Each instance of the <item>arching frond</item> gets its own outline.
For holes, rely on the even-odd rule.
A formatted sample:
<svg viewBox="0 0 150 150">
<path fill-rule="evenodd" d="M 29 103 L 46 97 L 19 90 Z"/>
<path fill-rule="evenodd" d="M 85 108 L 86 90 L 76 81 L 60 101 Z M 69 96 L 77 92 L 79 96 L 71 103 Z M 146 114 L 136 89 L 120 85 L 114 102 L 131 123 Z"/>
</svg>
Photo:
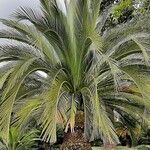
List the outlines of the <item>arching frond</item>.
<svg viewBox="0 0 150 150">
<path fill-rule="evenodd" d="M 42 105 L 45 105 L 45 108 L 41 116 L 41 117 L 40 121 L 42 125 L 41 125 L 43 128 L 42 132 L 43 140 L 48 141 L 50 140 L 52 144 L 53 143 L 56 142 L 56 119 L 57 111 L 57 107 L 61 93 L 61 88 L 63 83 L 57 83 L 57 81 L 54 81 L 50 90 L 51 91 L 47 91 L 43 97 L 45 100 L 44 104 Z"/>
</svg>

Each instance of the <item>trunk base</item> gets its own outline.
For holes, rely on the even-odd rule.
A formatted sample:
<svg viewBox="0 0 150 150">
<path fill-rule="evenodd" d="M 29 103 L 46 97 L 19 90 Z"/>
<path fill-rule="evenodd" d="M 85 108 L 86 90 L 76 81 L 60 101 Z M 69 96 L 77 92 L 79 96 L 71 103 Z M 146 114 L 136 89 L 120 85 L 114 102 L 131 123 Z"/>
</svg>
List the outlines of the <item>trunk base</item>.
<svg viewBox="0 0 150 150">
<path fill-rule="evenodd" d="M 116 150 L 116 145 L 112 144 L 105 144 L 104 146 L 104 150 Z"/>
<path fill-rule="evenodd" d="M 75 122 L 74 132 L 72 134 L 70 130 L 66 133 L 64 134 L 64 138 L 63 143 L 60 148 L 60 150 L 92 150 L 90 142 L 89 144 L 88 142 L 84 135 L 84 113 L 83 111 L 79 111 L 76 113 Z"/>
<path fill-rule="evenodd" d="M 50 144 L 48 143 L 44 143 L 45 147 L 44 145 L 45 149 L 46 150 L 50 150 L 51 148 L 50 149 Z"/>
<path fill-rule="evenodd" d="M 77 131 L 79 132 L 70 133 L 66 133 L 65 138 L 64 136 L 64 141 L 60 148 L 60 150 L 92 150 L 90 143 L 87 142 L 83 134 L 84 133 Z"/>
</svg>

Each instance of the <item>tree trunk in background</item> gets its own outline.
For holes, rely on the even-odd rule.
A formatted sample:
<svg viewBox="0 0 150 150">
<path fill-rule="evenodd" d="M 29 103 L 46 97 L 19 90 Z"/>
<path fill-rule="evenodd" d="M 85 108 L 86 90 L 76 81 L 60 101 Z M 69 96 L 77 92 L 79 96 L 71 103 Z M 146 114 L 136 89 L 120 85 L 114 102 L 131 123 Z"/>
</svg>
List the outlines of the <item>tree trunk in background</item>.
<svg viewBox="0 0 150 150">
<path fill-rule="evenodd" d="M 75 124 L 75 129 L 73 130 L 75 130 L 72 134 L 69 130 L 66 134 L 65 132 L 63 143 L 60 148 L 60 150 L 92 150 L 90 143 L 89 144 L 84 135 L 84 115 L 83 111 L 78 111 L 76 115 Z"/>
</svg>

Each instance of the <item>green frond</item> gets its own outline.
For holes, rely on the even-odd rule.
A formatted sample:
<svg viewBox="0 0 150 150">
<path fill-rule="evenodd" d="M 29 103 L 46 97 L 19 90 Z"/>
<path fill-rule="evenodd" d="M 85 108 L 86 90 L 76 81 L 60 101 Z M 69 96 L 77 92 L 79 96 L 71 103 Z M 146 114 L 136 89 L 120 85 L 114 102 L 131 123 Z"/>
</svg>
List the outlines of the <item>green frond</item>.
<svg viewBox="0 0 150 150">
<path fill-rule="evenodd" d="M 45 20 L 41 18 L 44 17 L 40 14 L 42 13 L 37 12 L 37 11 L 27 7 L 23 8 L 25 7 L 20 7 L 13 15 L 16 19 L 20 21 L 21 20 L 27 20 L 36 25 L 40 27 L 41 28 L 45 25 L 44 21 Z"/>
<path fill-rule="evenodd" d="M 33 60 L 33 58 L 31 59 L 20 66 L 19 65 L 15 68 L 10 76 L 7 84 L 2 95 L 2 100 L 0 107 L 0 127 L 2 136 L 6 142 L 7 144 L 8 140 L 9 130 L 10 125 L 11 115 L 13 108 L 14 102 L 17 95 L 19 89 L 22 83 L 26 76 L 26 72 L 28 68 L 35 60 L 35 57 Z M 17 87 L 16 85 L 17 82 Z"/>
<path fill-rule="evenodd" d="M 104 139 L 110 140 L 108 141 L 112 143 L 116 142 L 118 143 L 119 141 L 117 135 L 116 135 L 114 127 L 109 117 L 108 116 L 105 106 L 103 103 L 101 98 L 99 94 L 98 93 L 97 88 L 95 85 L 95 90 L 93 92 L 89 89 L 85 88 L 84 90 L 83 88 L 83 94 L 88 95 L 85 93 L 88 93 L 90 99 L 92 104 L 92 115 L 93 113 L 92 122 L 92 126 L 93 128 L 91 137 L 90 141 L 91 140 L 98 138 L 100 136 Z"/>
<path fill-rule="evenodd" d="M 10 77 L 8 83 L 8 84 L 5 89 L 3 93 L 3 101 L 5 99 L 7 95 L 10 91 L 16 84 L 18 82 L 18 78 L 19 80 L 24 74 L 27 70 L 28 68 L 37 58 L 33 58 L 29 59 L 27 62 L 23 62 L 22 64 L 20 64 L 17 66 L 16 67 L 13 71 L 13 72 Z"/>
<path fill-rule="evenodd" d="M 15 21 L 9 20 L 10 21 L 6 20 L 2 19 L 4 20 L 1 20 L 5 25 L 11 27 L 11 28 L 15 28 L 17 31 L 18 32 L 24 33 L 22 34 L 31 42 L 27 42 L 27 44 L 37 47 L 40 51 L 44 53 L 46 57 L 48 57 L 49 60 L 53 62 L 55 62 L 53 61 L 59 62 L 59 57 L 57 56 L 57 52 L 55 51 L 53 47 L 50 43 L 45 37 L 42 33 L 37 30 L 36 29 L 34 26 L 30 26 L 26 24 Z M 15 37 L 13 38 L 18 41 L 20 40 L 15 39 Z M 11 33 L 9 36 L 11 37 Z M 7 39 L 7 34 L 6 37 Z"/>
<path fill-rule="evenodd" d="M 14 122 L 13 126 L 14 125 L 20 128 L 25 124 L 26 124 L 26 123 L 30 117 L 32 113 L 38 109 L 39 109 L 40 105 L 42 104 L 42 100 L 40 99 L 35 98 L 31 99 L 24 100 L 25 102 L 24 104 L 20 103 L 22 104 L 14 107 L 19 107 L 19 111 L 17 108 L 16 115 Z"/>
<path fill-rule="evenodd" d="M 149 87 L 150 89 L 149 85 L 149 81 L 150 83 L 148 76 L 149 78 L 149 74 L 143 71 L 144 72 L 139 71 L 141 70 L 135 67 L 134 68 L 131 66 L 129 67 L 124 68 L 125 71 L 134 79 L 135 83 L 137 86 L 139 90 L 139 92 L 140 92 L 143 99 L 143 103 L 146 105 L 149 105 Z"/>
<path fill-rule="evenodd" d="M 9 76 L 13 71 L 14 69 L 13 68 L 11 69 L 3 75 L 2 76 L 0 79 L 0 88 L 1 90 L 4 85 L 6 81 Z"/>
<path fill-rule="evenodd" d="M 110 140 L 108 141 L 112 143 L 116 142 L 118 143 L 119 141 L 117 136 L 115 132 L 115 130 L 111 121 L 107 114 L 105 106 L 103 105 L 100 97 L 98 94 L 97 89 L 96 89 L 95 93 L 96 92 L 94 97 L 92 98 L 94 111 L 93 114 L 93 127 L 96 127 L 93 130 L 92 136 L 96 135 L 97 133 L 97 132 L 105 139 Z M 97 88 L 96 86 L 95 88 Z M 93 138 L 94 140 L 94 137 Z"/>
<path fill-rule="evenodd" d="M 67 132 L 70 127 L 72 133 L 73 131 L 74 133 L 75 119 L 77 108 L 77 103 L 75 99 L 75 95 L 72 95 L 71 98 L 71 104 L 70 108 L 69 115 L 66 127 L 65 132 Z"/>
<path fill-rule="evenodd" d="M 91 3 L 92 14 L 93 22 L 95 25 L 96 28 L 96 23 L 98 19 L 100 12 L 100 5 L 102 1 L 103 0 L 93 0 Z"/>
<path fill-rule="evenodd" d="M 2 38 L 10 40 L 10 39 L 13 40 L 20 42 L 23 42 L 29 44 L 30 45 L 33 43 L 22 33 L 20 33 L 13 29 L 6 29 L 8 30 L 2 29 L 4 30 L 0 30 L 0 36 L 1 40 Z"/>
<path fill-rule="evenodd" d="M 33 57 L 40 57 L 44 58 L 44 57 L 40 51 L 31 46 L 29 46 L 24 44 L 12 45 L 14 44 L 10 44 L 6 45 L 1 45 L 0 48 L 1 52 L 0 53 L 0 57 L 3 58 L 15 58 L 15 56 L 18 61 L 18 59 L 22 60 L 25 59 L 29 59 Z"/>
<path fill-rule="evenodd" d="M 149 64 L 149 59 L 148 50 L 149 48 L 145 46 L 147 44 L 144 45 L 143 43 L 145 42 L 141 43 L 143 42 L 141 41 L 144 37 L 138 40 L 137 38 L 132 38 L 133 41 L 138 45 L 142 52 L 144 59 L 147 64 L 148 66 Z M 149 35 L 149 37 L 150 37 L 150 36 Z"/>
<path fill-rule="evenodd" d="M 2 148 L 1 146 L 0 148 L 4 150 L 8 149 L 15 150 L 15 149 L 20 150 L 24 149 L 25 150 L 30 149 L 33 145 L 37 139 L 38 134 L 38 130 L 34 129 L 26 130 L 21 130 L 15 127 L 10 127 L 9 136 L 9 144 L 7 145 L 1 141 L 2 142 L 1 144 Z"/>
<path fill-rule="evenodd" d="M 52 85 L 49 91 L 46 92 L 43 96 L 44 102 L 43 104 L 45 108 L 43 111 L 43 113 L 41 115 L 40 121 L 42 129 L 42 136 L 43 140 L 48 142 L 49 140 L 51 143 L 55 143 L 56 141 L 56 121 L 58 110 L 57 106 L 58 106 L 59 99 L 61 94 L 61 89 L 64 82 L 64 81 L 59 83 L 55 79 L 52 83 Z"/>
</svg>

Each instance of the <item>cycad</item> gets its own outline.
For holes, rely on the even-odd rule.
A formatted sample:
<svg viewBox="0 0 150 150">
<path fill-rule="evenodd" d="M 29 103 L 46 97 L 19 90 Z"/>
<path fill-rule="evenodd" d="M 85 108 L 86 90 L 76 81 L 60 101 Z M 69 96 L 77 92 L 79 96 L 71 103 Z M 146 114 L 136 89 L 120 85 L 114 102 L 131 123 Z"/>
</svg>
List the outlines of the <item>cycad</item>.
<svg viewBox="0 0 150 150">
<path fill-rule="evenodd" d="M 9 139 L 8 143 L 3 143 L 3 141 L 4 140 L 0 139 L 0 149 L 3 150 L 26 150 L 33 149 L 33 147 L 35 143 L 36 140 L 39 140 L 37 139 L 38 131 L 39 130 L 33 129 L 28 130 L 30 131 L 26 130 L 21 130 L 15 127 L 10 127 L 9 134 Z"/>
<path fill-rule="evenodd" d="M 1 94 L 0 117 L 0 128 L 3 139 L 8 142 L 9 128 L 12 122 L 16 126 L 27 124 L 31 117 L 35 117 L 38 125 L 43 129 L 41 135 L 44 141 L 53 143 L 56 142 L 56 124 L 61 122 L 65 130 L 67 136 L 76 138 L 75 143 L 69 143 L 72 147 L 86 149 L 91 149 L 86 142 L 101 137 L 105 143 L 119 143 L 113 123 L 113 112 L 114 108 L 123 118 L 123 114 L 128 114 L 135 118 L 143 117 L 144 108 L 150 106 L 149 99 L 149 51 L 150 30 L 148 24 L 149 19 L 136 19 L 125 25 L 118 26 L 111 30 L 100 33 L 110 12 L 99 12 L 101 0 L 78 0 L 64 3 L 65 9 L 61 9 L 55 0 L 40 0 L 41 4 L 41 11 L 37 12 L 29 8 L 20 8 L 15 14 L 15 20 L 9 20 L 1 19 L 2 23 L 10 28 L 0 31 L 0 38 L 10 39 L 15 43 L 11 44 L 6 44 L 1 46 L 0 58 L 1 62 L 9 62 L 1 68 L 1 78 L 0 82 L 2 94 Z M 80 111 L 85 121 L 77 122 L 76 116 Z M 46 75 L 44 78 L 38 71 L 43 71 Z M 62 149 L 67 149 L 67 144 L 63 144 Z M 64 143 L 68 143 L 68 137 L 64 139 Z M 83 136 L 83 129 L 85 134 Z M 14 114 L 12 117 L 12 111 Z"/>
</svg>

